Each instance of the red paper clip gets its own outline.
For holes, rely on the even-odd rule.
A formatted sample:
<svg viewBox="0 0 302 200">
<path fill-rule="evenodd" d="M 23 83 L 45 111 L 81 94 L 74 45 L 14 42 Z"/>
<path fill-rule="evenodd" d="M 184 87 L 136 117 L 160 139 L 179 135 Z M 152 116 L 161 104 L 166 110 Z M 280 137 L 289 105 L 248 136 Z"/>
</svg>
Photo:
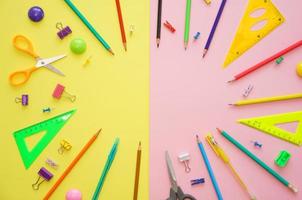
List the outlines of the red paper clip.
<svg viewBox="0 0 302 200">
<path fill-rule="evenodd" d="M 165 21 L 164 26 L 168 29 L 173 33 L 176 31 L 174 27 L 166 20 L 166 23 Z"/>
</svg>

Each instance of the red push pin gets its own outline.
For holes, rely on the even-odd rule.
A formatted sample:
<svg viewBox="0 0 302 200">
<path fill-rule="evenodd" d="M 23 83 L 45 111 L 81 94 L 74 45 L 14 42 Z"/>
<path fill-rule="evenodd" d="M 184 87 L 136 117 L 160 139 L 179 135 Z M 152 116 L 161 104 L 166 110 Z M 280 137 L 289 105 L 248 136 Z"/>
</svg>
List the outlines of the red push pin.
<svg viewBox="0 0 302 200">
<path fill-rule="evenodd" d="M 176 31 L 174 27 L 166 20 L 166 23 L 165 21 L 164 26 L 168 29 L 173 33 Z"/>
<path fill-rule="evenodd" d="M 59 84 L 57 84 L 57 85 L 53 92 L 52 96 L 57 99 L 60 99 L 63 94 L 65 94 L 65 97 L 69 99 L 70 101 L 74 102 L 76 100 L 76 96 L 74 95 L 72 95 L 68 93 L 65 90 L 64 92 L 65 88 L 63 85 Z"/>
</svg>

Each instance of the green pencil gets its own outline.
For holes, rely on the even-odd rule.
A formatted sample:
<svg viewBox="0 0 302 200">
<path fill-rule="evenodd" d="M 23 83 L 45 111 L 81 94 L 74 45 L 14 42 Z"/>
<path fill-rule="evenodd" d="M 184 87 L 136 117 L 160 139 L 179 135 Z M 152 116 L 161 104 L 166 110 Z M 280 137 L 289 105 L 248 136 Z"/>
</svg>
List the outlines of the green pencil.
<svg viewBox="0 0 302 200">
<path fill-rule="evenodd" d="M 114 55 L 113 51 L 107 43 L 94 28 L 88 21 L 84 16 L 76 7 L 70 0 L 64 0 L 67 4 L 81 20 L 91 32 L 97 39 L 98 41 L 102 43 L 102 44 L 106 49 L 107 50 L 113 55 Z"/>
<path fill-rule="evenodd" d="M 284 185 L 290 189 L 294 192 L 298 192 L 298 189 L 275 171 L 262 161 L 256 156 L 247 149 L 241 144 L 232 137 L 227 133 L 217 128 L 218 132 L 219 132 L 228 140 L 234 145 L 238 148 L 244 153 L 252 159 L 259 165 L 272 175 L 279 181 Z"/>
<path fill-rule="evenodd" d="M 189 38 L 190 23 L 191 7 L 191 0 L 187 0 L 186 5 L 186 9 L 185 24 L 184 39 L 184 46 L 185 50 L 187 49 Z"/>
</svg>

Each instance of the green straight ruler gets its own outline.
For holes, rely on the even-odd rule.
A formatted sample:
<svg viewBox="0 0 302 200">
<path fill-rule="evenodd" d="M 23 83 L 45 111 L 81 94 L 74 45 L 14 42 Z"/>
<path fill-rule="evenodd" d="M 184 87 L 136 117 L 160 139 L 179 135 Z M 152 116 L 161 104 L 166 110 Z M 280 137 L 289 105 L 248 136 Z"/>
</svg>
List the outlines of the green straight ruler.
<svg viewBox="0 0 302 200">
<path fill-rule="evenodd" d="M 26 169 L 28 169 L 31 165 L 46 147 L 49 143 L 56 135 L 59 131 L 65 124 L 69 118 L 73 115 L 76 110 L 72 110 L 70 111 L 62 114 L 49 119 L 38 123 L 20 130 L 14 132 L 13 134 L 20 153 L 22 159 Z M 45 133 L 43 136 L 32 149 L 33 150 L 29 150 L 28 146 L 26 144 L 25 138 L 26 138 L 39 133 L 43 133 L 44 131 Z"/>
</svg>

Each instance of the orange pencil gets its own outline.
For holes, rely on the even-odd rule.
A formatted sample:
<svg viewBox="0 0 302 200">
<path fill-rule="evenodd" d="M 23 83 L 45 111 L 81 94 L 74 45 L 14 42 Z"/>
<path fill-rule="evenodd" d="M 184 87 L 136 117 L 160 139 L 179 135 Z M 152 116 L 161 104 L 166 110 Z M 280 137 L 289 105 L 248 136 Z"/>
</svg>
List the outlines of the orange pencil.
<svg viewBox="0 0 302 200">
<path fill-rule="evenodd" d="M 115 0 L 117 9 L 118 16 L 120 28 L 122 40 L 125 51 L 127 51 L 127 45 L 125 32 L 124 27 L 122 13 L 121 9 L 120 2 L 119 0 Z"/>
<path fill-rule="evenodd" d="M 137 152 L 136 170 L 135 178 L 134 191 L 133 200 L 137 200 L 138 193 L 139 181 L 140 171 L 141 155 L 141 142 L 139 142 L 139 144 Z"/>
<path fill-rule="evenodd" d="M 69 173 L 85 153 L 92 144 L 97 138 L 102 129 L 100 129 L 88 142 L 79 153 L 76 157 L 67 168 L 49 191 L 45 196 L 43 199 L 44 200 L 48 200 L 51 196 L 53 193 L 62 182 L 64 179 Z"/>
</svg>

